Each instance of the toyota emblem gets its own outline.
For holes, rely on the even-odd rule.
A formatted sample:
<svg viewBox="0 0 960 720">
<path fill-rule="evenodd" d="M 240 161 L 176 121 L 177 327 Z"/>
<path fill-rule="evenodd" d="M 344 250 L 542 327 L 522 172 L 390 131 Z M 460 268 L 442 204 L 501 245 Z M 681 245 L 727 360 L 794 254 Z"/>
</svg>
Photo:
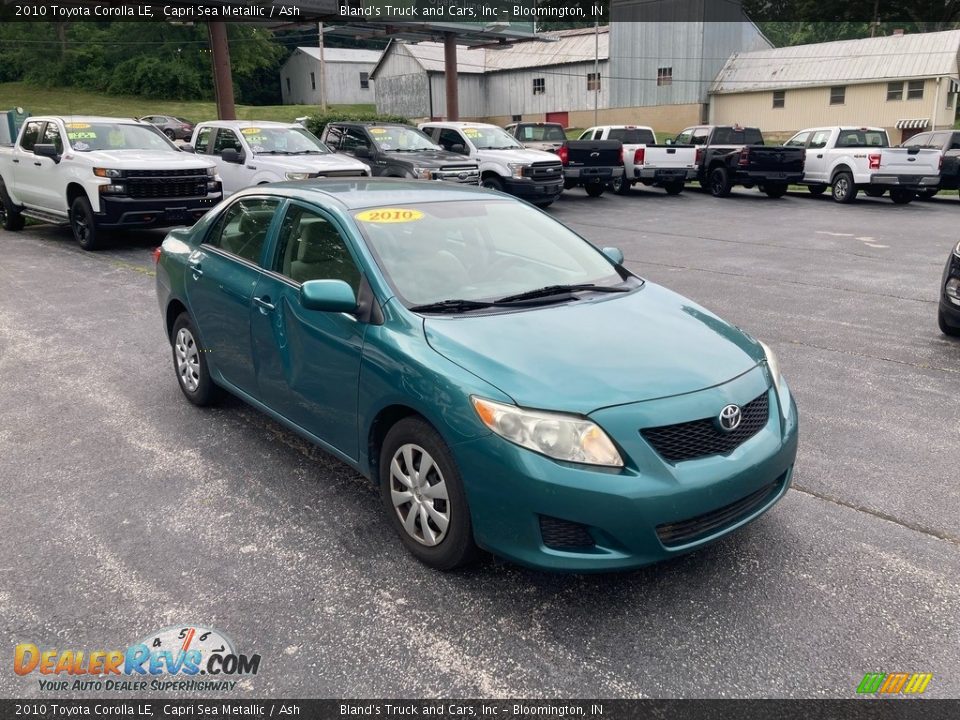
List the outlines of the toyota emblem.
<svg viewBox="0 0 960 720">
<path fill-rule="evenodd" d="M 721 411 L 718 417 L 719 427 L 726 432 L 731 432 L 739 426 L 742 420 L 742 412 L 740 406 L 731 404 L 724 407 Z"/>
</svg>

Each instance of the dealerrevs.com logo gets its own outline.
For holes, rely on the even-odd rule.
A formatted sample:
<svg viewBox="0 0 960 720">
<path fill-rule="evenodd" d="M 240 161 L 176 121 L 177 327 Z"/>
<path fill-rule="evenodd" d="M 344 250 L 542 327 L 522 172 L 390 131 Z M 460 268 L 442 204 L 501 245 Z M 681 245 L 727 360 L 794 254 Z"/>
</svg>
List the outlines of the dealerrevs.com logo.
<svg viewBox="0 0 960 720">
<path fill-rule="evenodd" d="M 932 673 L 867 673 L 856 690 L 858 694 L 867 694 L 894 695 L 899 694 L 912 695 L 923 694 L 933 677 Z"/>
<path fill-rule="evenodd" d="M 256 675 L 261 661 L 260 654 L 249 655 L 237 653 L 233 642 L 220 631 L 195 625 L 165 627 L 123 650 L 75 649 L 42 649 L 31 643 L 17 644 L 14 654 L 14 672 L 21 676 L 37 675 L 40 689 L 46 691 L 96 691 L 101 690 L 126 692 L 161 691 L 231 691 L 238 682 L 234 677 Z"/>
</svg>

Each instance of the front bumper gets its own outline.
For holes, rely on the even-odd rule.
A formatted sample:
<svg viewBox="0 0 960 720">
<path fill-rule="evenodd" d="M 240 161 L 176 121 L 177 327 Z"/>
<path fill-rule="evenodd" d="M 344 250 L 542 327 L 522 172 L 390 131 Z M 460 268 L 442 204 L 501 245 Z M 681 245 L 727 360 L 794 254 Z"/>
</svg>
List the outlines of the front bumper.
<svg viewBox="0 0 960 720">
<path fill-rule="evenodd" d="M 527 179 L 521 180 L 510 178 L 504 179 L 504 187 L 505 191 L 517 197 L 525 199 L 536 200 L 556 199 L 563 191 L 564 187 L 562 178 L 558 178 L 556 182 L 545 183 L 532 181 Z"/>
<path fill-rule="evenodd" d="M 221 192 L 212 192 L 203 197 L 143 199 L 100 196 L 100 212 L 96 213 L 96 224 L 100 227 L 168 227 L 176 225 L 192 224 L 223 199 Z"/>
<path fill-rule="evenodd" d="M 887 187 L 892 186 L 900 187 L 908 189 L 927 189 L 939 186 L 940 182 L 940 175 L 925 176 L 913 175 L 903 175 L 877 174 L 870 177 L 870 185 Z"/>
<path fill-rule="evenodd" d="M 767 389 L 771 409 L 766 426 L 727 455 L 712 455 L 674 464 L 664 461 L 643 438 L 638 429 L 713 415 L 728 402 L 743 404 L 763 393 L 767 383 L 765 373 L 758 368 L 727 384 L 688 395 L 608 408 L 590 415 L 615 441 L 627 466 L 619 470 L 558 462 L 516 446 L 493 434 L 452 447 L 463 476 L 477 543 L 489 551 L 523 565 L 555 571 L 598 572 L 635 568 L 682 554 L 709 543 L 759 517 L 785 494 L 791 481 L 798 439 L 796 406 L 789 395 L 787 419 L 782 418 L 775 390 Z M 563 550 L 544 542 L 542 519 L 584 527 L 593 546 Z M 678 544 L 660 542 L 666 531 L 707 517 L 704 532 Z"/>
</svg>

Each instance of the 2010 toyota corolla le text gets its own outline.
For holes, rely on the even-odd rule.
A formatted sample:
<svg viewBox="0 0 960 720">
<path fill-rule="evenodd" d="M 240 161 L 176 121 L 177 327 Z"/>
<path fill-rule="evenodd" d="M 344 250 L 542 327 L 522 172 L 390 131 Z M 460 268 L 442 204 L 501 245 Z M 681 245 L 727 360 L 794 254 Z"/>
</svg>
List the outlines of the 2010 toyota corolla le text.
<svg viewBox="0 0 960 720">
<path fill-rule="evenodd" d="M 790 483 L 798 437 L 796 407 L 772 350 L 699 306 L 626 270 L 616 248 L 600 251 L 548 215 L 516 199 L 476 188 L 397 180 L 356 179 L 283 183 L 242 191 L 214 209 L 191 229 L 173 230 L 158 253 L 157 287 L 180 388 L 195 405 L 211 403 L 224 388 L 295 430 L 378 483 L 386 512 L 407 549 L 432 568 L 451 569 L 471 560 L 479 547 L 523 564 L 552 570 L 599 571 L 639 566 L 689 551 L 753 520 L 782 498 Z"/>
</svg>

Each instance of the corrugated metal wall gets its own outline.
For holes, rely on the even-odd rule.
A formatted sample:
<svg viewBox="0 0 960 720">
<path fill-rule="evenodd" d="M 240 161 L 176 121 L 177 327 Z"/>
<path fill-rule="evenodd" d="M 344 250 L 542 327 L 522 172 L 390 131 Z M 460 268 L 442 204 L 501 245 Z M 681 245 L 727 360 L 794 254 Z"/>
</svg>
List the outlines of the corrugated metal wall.
<svg viewBox="0 0 960 720">
<path fill-rule="evenodd" d="M 587 75 L 594 72 L 594 63 L 589 62 L 527 70 L 506 71 L 488 74 L 486 78 L 485 111 L 479 114 L 486 116 L 508 116 L 567 111 L 593 110 L 596 93 L 587 89 Z M 607 108 L 609 101 L 609 63 L 600 61 L 601 87 L 599 108 Z M 544 82 L 544 93 L 533 95 L 533 78 L 542 78 Z"/>
<path fill-rule="evenodd" d="M 320 103 L 320 60 L 297 50 L 281 69 L 281 91 L 284 104 L 308 104 L 315 105 Z M 325 67 L 325 94 L 327 104 L 342 104 L 375 103 L 374 83 L 370 81 L 368 89 L 361 89 L 360 84 L 360 72 L 371 73 L 375 63 L 358 63 L 326 62 Z M 314 73 L 316 89 L 312 87 L 310 73 Z"/>
</svg>

